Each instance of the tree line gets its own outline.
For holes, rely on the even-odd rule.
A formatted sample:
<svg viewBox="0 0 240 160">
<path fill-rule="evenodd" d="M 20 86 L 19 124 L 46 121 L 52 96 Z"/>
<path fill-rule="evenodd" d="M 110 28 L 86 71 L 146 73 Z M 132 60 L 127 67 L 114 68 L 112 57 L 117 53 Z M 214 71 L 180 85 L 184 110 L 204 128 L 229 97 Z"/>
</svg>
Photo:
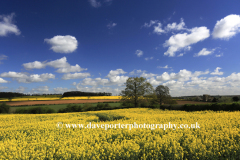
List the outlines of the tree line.
<svg viewBox="0 0 240 160">
<path fill-rule="evenodd" d="M 0 98 L 10 98 L 17 97 L 32 96 L 44 96 L 59 95 L 63 95 L 61 94 L 27 94 L 15 92 L 0 92 Z"/>
<path fill-rule="evenodd" d="M 84 96 L 111 96 L 112 94 L 113 93 L 98 92 L 86 92 L 76 91 L 73 91 L 69 92 L 64 92 L 62 96 L 63 97 L 69 97 Z"/>
</svg>

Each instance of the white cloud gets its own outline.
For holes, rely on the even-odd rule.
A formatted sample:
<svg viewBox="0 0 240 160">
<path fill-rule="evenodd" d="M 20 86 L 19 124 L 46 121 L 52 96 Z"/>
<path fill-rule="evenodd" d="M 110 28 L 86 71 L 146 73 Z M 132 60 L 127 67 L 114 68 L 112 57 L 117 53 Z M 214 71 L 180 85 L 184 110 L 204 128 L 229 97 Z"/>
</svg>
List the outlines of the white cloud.
<svg viewBox="0 0 240 160">
<path fill-rule="evenodd" d="M 3 91 L 9 87 L 4 86 L 0 86 L 0 91 Z"/>
<path fill-rule="evenodd" d="M 179 57 L 183 56 L 184 53 L 180 53 L 177 57 Z"/>
<path fill-rule="evenodd" d="M 192 78 L 193 76 L 194 78 L 199 76 L 202 75 L 209 74 L 209 71 L 207 69 L 205 72 L 201 71 L 196 71 L 192 74 Z"/>
<path fill-rule="evenodd" d="M 23 73 L 21 73 L 9 71 L 10 72 L 5 72 L 0 75 L 2 77 L 15 78 L 20 78 L 27 77 L 27 75 Z"/>
<path fill-rule="evenodd" d="M 215 49 L 209 50 L 208 50 L 205 48 L 203 48 L 199 53 L 195 53 L 194 57 L 205 56 L 209 55 L 213 53 L 214 53 Z"/>
<path fill-rule="evenodd" d="M 74 37 L 69 35 L 63 36 L 60 35 L 56 36 L 52 37 L 54 38 L 49 39 L 45 39 L 43 40 L 52 46 L 50 49 L 57 53 L 71 53 L 77 49 L 78 43 L 77 39 Z"/>
<path fill-rule="evenodd" d="M 28 88 L 21 86 L 17 88 L 16 91 L 17 92 L 24 93 L 24 91 Z"/>
<path fill-rule="evenodd" d="M 49 87 L 47 86 L 39 86 L 41 87 L 33 88 L 31 89 L 31 93 L 42 93 L 42 94 L 50 92 L 49 91 Z"/>
<path fill-rule="evenodd" d="M 117 23 L 110 22 L 109 24 L 108 22 L 107 28 L 110 29 L 111 29 L 117 25 Z"/>
<path fill-rule="evenodd" d="M 20 31 L 16 25 L 14 25 L 12 21 L 14 16 L 16 15 L 13 13 L 9 15 L 0 15 L 0 20 L 2 19 L 2 21 L 0 21 L 0 32 L 0 36 L 6 36 L 11 33 L 14 33 L 16 35 L 20 35 L 21 32 Z"/>
<path fill-rule="evenodd" d="M 120 76 L 120 74 L 124 74 L 127 73 L 122 70 L 123 69 L 118 69 L 116 70 L 111 70 L 107 76 L 105 76 L 109 79 L 96 78 L 94 79 L 90 78 L 86 78 L 79 83 L 78 82 L 77 87 L 81 86 L 85 86 L 87 85 L 96 87 L 97 86 L 107 86 L 116 85 L 121 86 L 125 83 L 128 78 L 128 76 Z"/>
<path fill-rule="evenodd" d="M 96 8 L 101 7 L 101 3 L 96 0 L 89 0 L 89 1 L 91 5 L 92 6 Z"/>
<path fill-rule="evenodd" d="M 128 73 L 126 72 L 121 69 L 116 69 L 118 70 L 111 70 L 107 76 L 105 77 L 109 78 L 109 83 L 106 85 L 116 85 L 120 86 L 124 83 L 125 83 L 128 78 L 128 76 L 120 76 L 118 75 Z"/>
<path fill-rule="evenodd" d="M 150 78 L 156 76 L 158 74 L 148 73 L 143 72 L 140 76 L 141 77 Z"/>
<path fill-rule="evenodd" d="M 109 78 L 115 76 L 116 76 L 120 74 L 124 74 L 128 72 L 126 72 L 121 69 L 116 69 L 118 70 L 111 70 L 107 76 L 105 76 Z"/>
<path fill-rule="evenodd" d="M 240 82 L 240 73 L 235 74 L 237 73 L 232 73 L 230 76 L 226 77 L 226 81 Z"/>
<path fill-rule="evenodd" d="M 86 78 L 82 81 L 81 85 L 88 85 L 93 86 L 104 85 L 109 83 L 109 80 L 107 79 L 96 78 L 94 79 L 90 78 Z"/>
<path fill-rule="evenodd" d="M 25 63 L 23 64 L 24 68 L 28 70 L 31 69 L 41 69 L 46 67 L 46 64 L 38 61 L 34 61 L 34 62 Z"/>
<path fill-rule="evenodd" d="M 67 59 L 68 58 L 64 57 L 63 58 L 48 62 L 47 65 L 55 68 L 60 68 L 67 67 L 70 65 L 67 63 Z"/>
<path fill-rule="evenodd" d="M 53 89 L 54 91 L 54 93 L 59 93 L 57 94 L 62 93 L 69 91 L 71 91 L 67 88 L 58 87 Z"/>
<path fill-rule="evenodd" d="M 169 40 L 165 41 L 164 45 L 162 46 L 166 47 L 169 47 L 167 51 L 163 54 L 165 55 L 169 55 L 169 57 L 174 57 L 176 52 L 184 48 L 203 40 L 209 37 L 209 30 L 205 27 L 196 27 L 190 30 L 192 32 L 189 34 L 185 33 L 181 34 L 177 34 L 170 37 Z"/>
<path fill-rule="evenodd" d="M 8 57 L 5 55 L 0 55 L 0 63 L 1 65 L 1 60 L 6 60 Z"/>
<path fill-rule="evenodd" d="M 166 69 L 171 68 L 173 67 L 168 67 L 168 65 L 167 65 L 163 67 L 159 66 L 156 68 L 165 68 Z"/>
<path fill-rule="evenodd" d="M 159 35 L 161 35 L 161 34 L 166 32 L 166 31 L 162 29 L 162 24 L 161 23 L 157 23 L 157 26 L 154 26 L 154 31 L 153 32 Z"/>
<path fill-rule="evenodd" d="M 141 27 L 145 27 L 148 28 L 157 23 L 159 21 L 157 20 L 150 20 L 150 22 L 148 23 L 143 23 L 145 24 Z"/>
<path fill-rule="evenodd" d="M 217 55 L 216 53 L 215 57 L 222 57 L 223 55 L 223 53 L 219 54 Z"/>
<path fill-rule="evenodd" d="M 55 72 L 61 73 L 76 72 L 80 72 L 84 70 L 88 70 L 83 68 L 82 68 L 77 64 L 74 66 L 69 66 L 64 68 L 60 68 Z"/>
<path fill-rule="evenodd" d="M 209 74 L 214 75 L 223 75 L 223 72 L 219 72 L 219 68 L 220 69 L 222 68 L 218 67 L 214 70 L 215 71 Z"/>
<path fill-rule="evenodd" d="M 183 19 L 181 17 L 181 22 L 178 24 L 175 22 L 171 24 L 168 24 L 165 28 L 165 32 L 169 32 L 173 30 L 187 30 L 189 29 L 185 28 L 185 24 Z"/>
<path fill-rule="evenodd" d="M 70 74 L 72 73 L 66 73 L 68 74 L 64 74 L 62 78 L 63 80 L 76 79 L 82 79 L 90 76 L 90 73 L 76 73 Z"/>
<path fill-rule="evenodd" d="M 149 57 L 145 58 L 146 61 L 151 60 L 154 58 L 152 57 Z"/>
<path fill-rule="evenodd" d="M 135 75 L 139 74 L 143 72 L 144 72 L 146 71 L 138 70 L 135 69 L 128 74 L 130 75 Z"/>
<path fill-rule="evenodd" d="M 67 59 L 68 58 L 64 57 L 63 58 L 48 62 L 41 62 L 37 61 L 26 63 L 23 64 L 24 68 L 28 70 L 31 69 L 41 69 L 46 67 L 47 66 L 54 67 L 52 68 L 57 68 L 59 69 L 55 72 L 61 73 L 78 72 L 80 72 L 84 70 L 88 70 L 84 68 L 81 68 L 77 63 L 75 66 L 71 66 L 67 61 Z"/>
<path fill-rule="evenodd" d="M 22 73 L 9 71 L 10 72 L 5 72 L 1 74 L 0 75 L 2 77 L 12 78 L 16 80 L 21 83 L 26 83 L 39 82 L 43 82 L 48 80 L 49 79 L 55 79 L 55 75 L 54 75 L 50 73 L 45 73 L 40 75 L 38 74 L 27 75 L 26 73 Z"/>
<path fill-rule="evenodd" d="M 76 86 L 77 90 L 85 92 L 99 92 L 112 93 L 112 95 L 117 95 L 122 91 L 120 90 L 124 90 L 124 87 L 110 88 L 112 87 L 99 87 L 95 86 L 91 87 L 81 86 L 80 84 Z"/>
<path fill-rule="evenodd" d="M 238 15 L 232 14 L 225 17 L 219 21 L 218 20 L 215 26 L 212 34 L 213 38 L 216 38 L 223 39 L 227 40 L 231 38 L 235 35 L 240 32 L 240 16 Z"/>
<path fill-rule="evenodd" d="M 159 35 L 161 35 L 163 33 L 167 33 L 171 31 L 176 31 L 185 30 L 189 31 L 189 29 L 185 28 L 185 24 L 183 18 L 181 18 L 181 20 L 179 24 L 178 24 L 175 22 L 171 24 L 169 24 L 163 28 L 162 24 L 157 20 L 151 20 L 150 23 L 146 23 L 141 27 L 145 27 L 148 28 L 154 25 L 154 26 L 153 29 L 154 27 L 153 33 L 155 33 Z"/>
<path fill-rule="evenodd" d="M 0 78 L 0 83 L 6 83 L 9 82 L 5 80 L 1 78 Z"/>
<path fill-rule="evenodd" d="M 177 73 L 173 73 L 169 74 L 168 72 L 164 72 L 161 76 L 157 76 L 156 79 L 158 81 L 162 81 L 160 82 L 171 80 L 186 81 L 187 81 L 192 77 L 197 77 L 201 75 L 208 74 L 209 72 L 208 70 L 204 72 L 200 71 L 195 71 L 193 74 L 192 72 L 185 69 L 181 70 Z"/>
<path fill-rule="evenodd" d="M 138 57 L 141 57 L 143 55 L 143 51 L 139 50 L 136 50 L 135 55 L 136 53 Z"/>
</svg>

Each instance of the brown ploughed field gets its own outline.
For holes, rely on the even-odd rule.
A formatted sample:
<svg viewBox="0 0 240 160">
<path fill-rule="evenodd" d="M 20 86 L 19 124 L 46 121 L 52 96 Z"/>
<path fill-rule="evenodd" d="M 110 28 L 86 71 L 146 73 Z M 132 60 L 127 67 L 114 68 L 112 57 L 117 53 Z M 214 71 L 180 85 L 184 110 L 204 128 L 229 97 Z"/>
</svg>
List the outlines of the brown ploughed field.
<svg viewBox="0 0 240 160">
<path fill-rule="evenodd" d="M 86 103 L 90 103 L 107 102 L 117 102 L 120 100 L 52 100 L 50 101 L 27 101 L 11 102 L 6 102 L 7 105 L 14 106 L 32 105 L 41 104 L 51 105 L 52 104 L 73 104 Z M 203 102 L 187 101 L 178 101 L 176 102 L 180 105 L 189 104 L 201 104 L 212 103 L 210 102 Z"/>
</svg>

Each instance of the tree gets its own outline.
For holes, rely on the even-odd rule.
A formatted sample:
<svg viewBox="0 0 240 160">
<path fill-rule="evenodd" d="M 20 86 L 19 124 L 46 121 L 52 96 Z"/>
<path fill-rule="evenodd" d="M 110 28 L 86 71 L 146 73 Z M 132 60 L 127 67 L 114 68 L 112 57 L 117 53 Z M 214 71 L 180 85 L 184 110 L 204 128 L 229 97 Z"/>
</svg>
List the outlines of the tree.
<svg viewBox="0 0 240 160">
<path fill-rule="evenodd" d="M 170 96 L 169 92 L 169 88 L 166 86 L 160 85 L 156 87 L 155 92 L 157 96 L 158 101 L 159 99 L 160 105 L 161 106 L 163 102 L 172 97 Z"/>
<path fill-rule="evenodd" d="M 143 96 L 149 95 L 150 94 L 154 92 L 154 90 L 152 86 L 149 82 L 146 81 L 146 78 L 140 77 L 132 77 L 128 78 L 125 84 L 126 86 L 125 90 L 122 91 L 120 95 L 122 96 L 122 97 L 121 101 L 131 103 L 133 103 L 135 107 L 138 107 L 139 103 L 143 100 Z"/>
<path fill-rule="evenodd" d="M 236 102 L 240 100 L 239 97 L 235 96 L 231 98 L 233 99 L 232 100 L 235 102 Z"/>
</svg>

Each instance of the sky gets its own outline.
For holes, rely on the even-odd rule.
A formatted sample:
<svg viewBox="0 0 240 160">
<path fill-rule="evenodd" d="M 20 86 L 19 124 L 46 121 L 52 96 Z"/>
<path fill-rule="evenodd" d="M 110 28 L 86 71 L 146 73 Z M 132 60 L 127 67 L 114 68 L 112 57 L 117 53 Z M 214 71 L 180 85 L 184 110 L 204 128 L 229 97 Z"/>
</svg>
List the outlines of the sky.
<svg viewBox="0 0 240 160">
<path fill-rule="evenodd" d="M 186 0 L 170 0 L 164 1 L 152 0 L 57 0 L 26 1 L 12 0 L 0 1 L 0 92 L 19 92 L 27 94 L 45 94 L 62 93 L 68 91 L 107 92 L 117 95 L 126 88 L 126 80 L 130 77 L 143 77 L 155 87 L 162 85 L 169 87 L 171 96 L 184 96 L 208 94 L 213 95 L 240 95 L 240 87 L 240 0 L 227 1 L 223 0 L 204 0 L 200 1 Z"/>
</svg>

